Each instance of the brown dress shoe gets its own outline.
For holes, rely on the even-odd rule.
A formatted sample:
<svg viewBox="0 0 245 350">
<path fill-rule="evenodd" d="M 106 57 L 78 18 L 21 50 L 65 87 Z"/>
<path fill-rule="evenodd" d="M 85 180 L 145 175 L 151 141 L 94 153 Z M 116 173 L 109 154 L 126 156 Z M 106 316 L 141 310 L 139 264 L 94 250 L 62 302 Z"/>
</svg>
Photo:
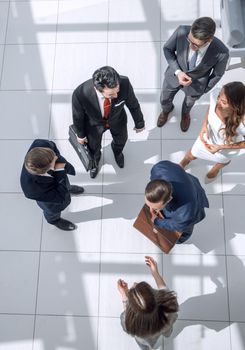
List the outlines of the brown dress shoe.
<svg viewBox="0 0 245 350">
<path fill-rule="evenodd" d="M 182 118 L 180 123 L 180 127 L 183 132 L 186 132 L 189 128 L 191 119 L 190 118 L 190 114 L 186 113 L 187 114 L 182 114 Z"/>
<path fill-rule="evenodd" d="M 158 118 L 157 125 L 159 127 L 161 127 L 165 125 L 168 119 L 169 114 L 173 111 L 174 107 L 174 105 L 173 105 L 169 112 L 161 112 Z"/>
</svg>

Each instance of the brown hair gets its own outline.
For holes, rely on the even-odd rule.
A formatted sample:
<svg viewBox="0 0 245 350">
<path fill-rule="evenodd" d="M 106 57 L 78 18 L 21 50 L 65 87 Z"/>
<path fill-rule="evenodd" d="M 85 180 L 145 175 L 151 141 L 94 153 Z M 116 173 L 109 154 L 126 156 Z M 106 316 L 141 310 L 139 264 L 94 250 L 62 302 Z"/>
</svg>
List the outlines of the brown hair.
<svg viewBox="0 0 245 350">
<path fill-rule="evenodd" d="M 157 203 L 159 202 L 166 203 L 169 199 L 172 193 L 172 188 L 171 183 L 161 179 L 155 179 L 157 180 L 153 180 L 148 183 L 145 189 L 145 196 L 148 201 L 152 203 Z"/>
<path fill-rule="evenodd" d="M 175 293 L 164 289 L 160 290 L 155 290 L 147 282 L 140 282 L 128 290 L 128 301 L 125 313 L 125 326 L 128 333 L 134 336 L 144 337 L 156 334 L 162 330 L 164 326 L 168 324 L 168 319 L 167 314 L 177 312 L 179 307 Z"/>
<path fill-rule="evenodd" d="M 191 27 L 191 32 L 194 38 L 195 38 L 204 42 L 206 42 L 213 38 L 216 29 L 216 25 L 213 19 L 209 17 L 200 17 L 194 21 Z"/>
<path fill-rule="evenodd" d="M 45 174 L 50 168 L 50 166 L 55 156 L 55 154 L 53 150 L 48 148 L 42 147 L 34 147 L 27 153 L 25 159 L 24 163 L 26 168 L 30 173 L 35 174 Z"/>
<path fill-rule="evenodd" d="M 225 128 L 222 129 L 225 135 L 225 141 L 228 145 L 233 142 L 233 138 L 237 135 L 236 131 L 241 122 L 244 120 L 245 114 L 245 87 L 242 82 L 232 82 L 223 86 L 224 93 L 227 99 L 228 103 L 230 107 L 230 111 L 225 117 Z"/>
</svg>

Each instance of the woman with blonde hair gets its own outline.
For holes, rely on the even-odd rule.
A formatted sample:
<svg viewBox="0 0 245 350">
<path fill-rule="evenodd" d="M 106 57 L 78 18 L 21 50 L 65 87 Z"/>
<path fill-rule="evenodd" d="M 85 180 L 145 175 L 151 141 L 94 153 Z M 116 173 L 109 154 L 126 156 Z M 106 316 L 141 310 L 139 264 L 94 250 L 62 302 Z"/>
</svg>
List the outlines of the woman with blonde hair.
<svg viewBox="0 0 245 350">
<path fill-rule="evenodd" d="M 157 349 L 162 343 L 162 336 L 168 337 L 171 335 L 173 328 L 173 324 L 177 318 L 177 312 L 179 307 L 175 293 L 167 288 L 164 280 L 159 274 L 156 261 L 151 256 L 146 256 L 145 259 L 146 264 L 150 269 L 156 283 L 158 289 L 152 288 L 148 283 L 144 282 L 135 283 L 129 290 L 127 283 L 120 279 L 117 284 L 121 295 L 124 308 L 124 310 L 120 317 L 123 330 L 134 337 L 139 347 L 143 350 Z"/>
<path fill-rule="evenodd" d="M 217 92 L 216 88 L 211 94 L 210 99 L 210 104 L 204 120 L 200 134 L 192 147 L 186 154 L 180 163 L 180 165 L 184 168 L 194 159 L 199 158 L 212 161 L 216 163 L 207 174 L 207 178 L 212 179 L 216 177 L 220 169 L 229 164 L 232 158 L 239 155 L 241 149 L 245 148 L 245 127 L 244 123 L 245 117 L 245 86 L 240 82 L 232 82 L 223 86 L 217 97 Z"/>
</svg>

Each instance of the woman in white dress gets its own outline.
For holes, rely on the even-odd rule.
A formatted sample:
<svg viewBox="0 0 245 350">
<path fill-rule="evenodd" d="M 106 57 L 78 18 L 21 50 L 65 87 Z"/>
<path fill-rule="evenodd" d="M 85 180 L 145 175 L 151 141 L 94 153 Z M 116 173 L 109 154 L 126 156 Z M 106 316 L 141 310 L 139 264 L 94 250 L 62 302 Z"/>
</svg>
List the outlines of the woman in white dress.
<svg viewBox="0 0 245 350">
<path fill-rule="evenodd" d="M 149 267 L 157 285 L 157 289 L 152 288 L 148 283 L 144 282 L 135 283 L 129 290 L 127 283 L 120 279 L 117 284 L 120 293 L 122 298 L 124 309 L 120 317 L 123 330 L 134 337 L 136 342 L 142 350 L 156 349 L 161 345 L 163 340 L 162 337 L 169 337 L 171 334 L 173 329 L 173 325 L 177 318 L 178 304 L 175 293 L 168 289 L 163 279 L 159 274 L 156 261 L 151 256 L 145 256 L 145 262 Z"/>
<path fill-rule="evenodd" d="M 212 179 L 216 177 L 220 169 L 229 164 L 232 158 L 238 156 L 241 149 L 245 148 L 245 86 L 240 82 L 232 82 L 223 86 L 218 95 L 217 89 L 212 91 L 210 97 L 210 104 L 203 123 L 201 131 L 197 139 L 191 149 L 187 151 L 185 156 L 179 164 L 184 168 L 193 160 L 199 158 L 215 162 L 216 163 L 207 174 L 207 178 Z"/>
</svg>

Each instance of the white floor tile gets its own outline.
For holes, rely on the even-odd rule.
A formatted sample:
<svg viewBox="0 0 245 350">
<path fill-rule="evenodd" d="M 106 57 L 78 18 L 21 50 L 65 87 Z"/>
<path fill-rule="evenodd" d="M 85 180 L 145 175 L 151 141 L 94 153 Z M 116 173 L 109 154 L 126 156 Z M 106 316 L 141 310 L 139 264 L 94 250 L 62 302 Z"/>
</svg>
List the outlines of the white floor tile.
<svg viewBox="0 0 245 350">
<path fill-rule="evenodd" d="M 160 41 L 160 0 L 153 0 L 150 2 L 146 0 L 126 0 L 122 1 L 118 0 L 110 2 L 109 15 L 109 36 L 108 38 L 109 42 L 146 41 Z"/>
<path fill-rule="evenodd" d="M 153 89 L 160 88 L 160 77 L 159 73 L 160 65 L 160 42 L 138 42 L 132 43 L 128 42 L 126 43 L 108 43 L 108 64 L 113 67 L 117 70 L 119 74 L 128 76 L 134 88 L 149 89 Z"/>
<path fill-rule="evenodd" d="M 0 4 L 0 44 L 4 44 L 5 42 L 6 29 L 7 23 L 8 13 L 8 9 L 9 5 L 8 2 L 3 2 L 1 3 Z"/>
<path fill-rule="evenodd" d="M 41 231 L 42 219 L 42 215 L 40 210 L 34 201 L 26 199 L 22 194 L 0 194 L 0 203 L 2 220 L 0 222 L 0 241 L 1 250 L 39 250 L 40 248 Z M 10 212 L 11 214 L 11 220 L 10 217 Z"/>
<path fill-rule="evenodd" d="M 162 34 L 162 40 L 166 41 L 171 35 L 174 31 L 179 25 L 191 25 L 194 21 L 197 18 L 205 16 L 213 17 L 213 0 L 201 0 L 197 2 L 194 0 L 189 0 L 183 7 L 183 2 L 180 0 L 172 0 L 170 3 L 169 0 L 161 0 L 162 19 L 162 23 L 161 27 L 162 31 L 161 36 Z"/>
<path fill-rule="evenodd" d="M 218 349 L 231 350 L 230 344 L 229 323 L 227 322 L 213 322 L 203 321 L 199 322 L 191 321 L 182 321 L 180 320 L 176 322 L 172 336 L 164 339 L 164 350 L 180 350 L 184 349 L 195 350 Z"/>
<path fill-rule="evenodd" d="M 99 274 L 99 255 L 90 253 L 42 253 L 41 258 L 39 286 L 37 314 L 63 315 L 97 316 L 98 312 Z"/>
<path fill-rule="evenodd" d="M 66 90 L 62 91 L 54 91 L 52 97 L 51 119 L 50 134 L 51 139 L 67 139 L 68 135 L 69 125 L 73 124 L 72 117 L 72 104 L 71 100 L 73 91 Z"/>
<path fill-rule="evenodd" d="M 141 233 L 134 228 L 133 224 L 144 203 L 144 195 L 138 195 L 126 194 L 116 195 L 108 194 L 103 198 L 102 219 L 103 217 L 102 226 L 102 235 L 101 250 L 102 252 L 147 253 L 147 254 L 151 253 L 162 252 L 154 244 Z"/>
<path fill-rule="evenodd" d="M 100 252 L 101 222 L 101 211 L 102 200 L 101 195 L 96 196 L 82 195 L 83 196 L 72 197 L 72 201 L 68 208 L 62 213 L 62 217 L 63 217 L 73 222 L 77 225 L 77 229 L 71 232 L 61 231 L 54 226 L 49 224 L 44 219 L 44 223 L 42 239 L 42 251 L 70 251 L 74 252 L 78 251 L 85 252 Z"/>
<path fill-rule="evenodd" d="M 224 212 L 225 232 L 226 246 L 228 255 L 245 255 L 245 232 L 243 216 L 244 196 L 224 196 Z"/>
<path fill-rule="evenodd" d="M 232 323 L 230 327 L 231 331 L 231 339 L 232 349 L 241 350 L 243 350 L 245 346 L 245 324 L 243 323 L 234 323 L 233 325 Z"/>
<path fill-rule="evenodd" d="M 1 70 L 0 75 L 0 80 L 2 76 L 2 67 L 3 63 L 4 49 L 4 45 L 0 45 L 0 66 Z"/>
<path fill-rule="evenodd" d="M 218 195 L 211 195 L 208 196 L 210 207 L 207 209 L 205 209 L 206 214 L 206 218 L 195 226 L 193 233 L 190 239 L 184 244 L 176 245 L 171 252 L 171 254 L 209 254 L 216 255 L 214 254 L 225 255 L 224 227 L 223 222 L 223 210 L 222 197 Z"/>
<path fill-rule="evenodd" d="M 58 6 L 58 1 L 51 1 L 21 2 L 11 1 L 10 6 L 8 22 L 8 28 L 6 42 L 8 44 L 25 44 L 48 43 L 55 43 L 56 33 L 57 16 Z"/>
<path fill-rule="evenodd" d="M 0 338 L 0 350 L 32 350 L 33 335 L 34 321 L 34 316 L 22 315 L 0 315 L 0 327 L 1 331 Z"/>
<path fill-rule="evenodd" d="M 150 173 L 152 166 L 160 160 L 160 140 L 155 140 L 141 141 L 136 141 L 128 140 L 123 152 L 125 157 L 125 166 L 122 170 L 116 165 L 110 144 L 109 142 L 104 149 L 105 156 L 104 157 L 104 178 L 103 187 L 104 193 L 144 193 L 145 187 L 150 180 Z"/>
<path fill-rule="evenodd" d="M 163 255 L 163 274 L 170 288 L 177 292 L 180 306 L 179 317 L 181 319 L 203 320 L 228 321 L 228 312 L 227 287 L 225 263 L 225 258 L 222 256 L 184 255 Z"/>
<path fill-rule="evenodd" d="M 132 336 L 129 335 L 124 332 L 121 326 L 119 318 L 107 318 L 99 317 L 99 327 L 98 334 L 99 332 L 98 341 L 98 350 L 105 350 L 112 349 L 123 350 L 127 349 L 134 350 L 139 350 L 139 347 Z"/>
<path fill-rule="evenodd" d="M 55 349 L 70 350 L 70 349 L 75 350 L 85 349 L 96 350 L 97 332 L 97 318 L 80 317 L 64 316 L 66 317 L 58 316 L 37 316 L 35 327 L 35 334 L 34 345 L 33 350 Z"/>
<path fill-rule="evenodd" d="M 144 262 L 144 254 L 109 254 L 103 253 L 101 256 L 101 266 L 100 289 L 100 306 L 99 315 L 109 317 L 119 317 L 123 309 L 121 298 L 121 296 L 117 289 L 117 283 L 118 279 L 123 279 L 126 283 L 127 281 L 129 289 L 135 282 L 137 283 L 143 281 L 148 282 L 154 289 L 156 286 L 154 280 L 149 269 Z M 160 275 L 162 272 L 161 262 L 162 262 L 161 254 L 156 255 L 152 254 L 151 256 L 157 261 Z"/>
<path fill-rule="evenodd" d="M 243 165 L 245 160 L 245 150 L 241 150 L 241 155 L 231 160 L 231 163 L 223 169 L 222 170 L 222 174 L 223 190 L 224 194 L 236 194 L 241 195 L 241 194 L 245 195 L 245 180 L 244 169 Z"/>
<path fill-rule="evenodd" d="M 175 108 L 170 114 L 168 122 L 162 127 L 163 139 L 182 139 L 186 140 L 189 139 L 193 139 L 193 143 L 199 135 L 201 128 L 209 103 L 209 95 L 203 95 L 196 103 L 190 113 L 191 117 L 191 122 L 189 130 L 186 132 L 182 132 L 180 128 L 181 115 L 181 111 L 182 105 L 184 99 L 184 95 L 182 91 L 178 92 L 173 101 Z"/>
<path fill-rule="evenodd" d="M 0 251 L 0 274 L 1 286 L 0 313 L 32 314 L 35 312 L 36 294 L 38 270 L 39 253 L 28 252 L 8 252 Z"/>
<path fill-rule="evenodd" d="M 50 117 L 50 100 L 51 98 L 50 93 L 42 91 L 33 91 L 29 92 L 23 91 L 0 91 L 0 103 L 4 112 L 2 116 L 2 122 L 5 127 L 0 129 L 0 139 L 30 139 L 41 138 L 45 139 L 48 138 L 49 123 Z"/>
<path fill-rule="evenodd" d="M 213 165 L 213 163 L 204 160 L 198 159 L 189 164 L 185 171 L 197 177 L 207 194 L 219 194 L 222 192 L 221 175 L 218 175 L 217 178 L 210 182 L 206 182 L 206 175 L 209 170 Z M 179 163 L 182 159 L 187 151 L 187 150 L 191 148 L 194 142 L 193 140 L 180 140 L 177 139 L 173 140 L 163 140 L 162 145 L 162 160 L 169 160 L 175 163 Z"/>
<path fill-rule="evenodd" d="M 57 43 L 76 42 L 107 42 L 108 18 L 108 0 L 93 0 L 88 2 L 87 0 L 72 0 L 68 1 L 59 1 L 59 11 L 57 35 Z"/>
<path fill-rule="evenodd" d="M 107 44 L 103 43 L 86 43 L 82 44 L 58 44 L 56 47 L 55 70 L 54 81 L 54 89 L 70 89 L 74 90 L 78 85 L 91 78 L 95 70 L 102 66 L 106 65 L 106 56 Z"/>
<path fill-rule="evenodd" d="M 24 158 L 32 142 L 33 141 L 21 140 L 0 140 L 0 153 L 2 162 L 5 166 L 4 171 L 0 172 L 0 192 L 22 192 L 20 184 L 20 177 L 22 166 L 23 166 Z"/>
<path fill-rule="evenodd" d="M 4 63 L 1 87 L 4 90 L 13 90 L 50 89 L 52 85 L 54 58 L 54 45 L 24 45 L 10 45 L 6 46 L 5 50 Z"/>
<path fill-rule="evenodd" d="M 243 308 L 244 303 L 245 281 L 244 282 L 245 264 L 245 256 L 227 256 L 227 266 L 229 293 L 229 297 L 230 317 L 231 321 L 237 322 L 242 321 L 240 322 L 245 322 L 244 307 Z"/>
</svg>

